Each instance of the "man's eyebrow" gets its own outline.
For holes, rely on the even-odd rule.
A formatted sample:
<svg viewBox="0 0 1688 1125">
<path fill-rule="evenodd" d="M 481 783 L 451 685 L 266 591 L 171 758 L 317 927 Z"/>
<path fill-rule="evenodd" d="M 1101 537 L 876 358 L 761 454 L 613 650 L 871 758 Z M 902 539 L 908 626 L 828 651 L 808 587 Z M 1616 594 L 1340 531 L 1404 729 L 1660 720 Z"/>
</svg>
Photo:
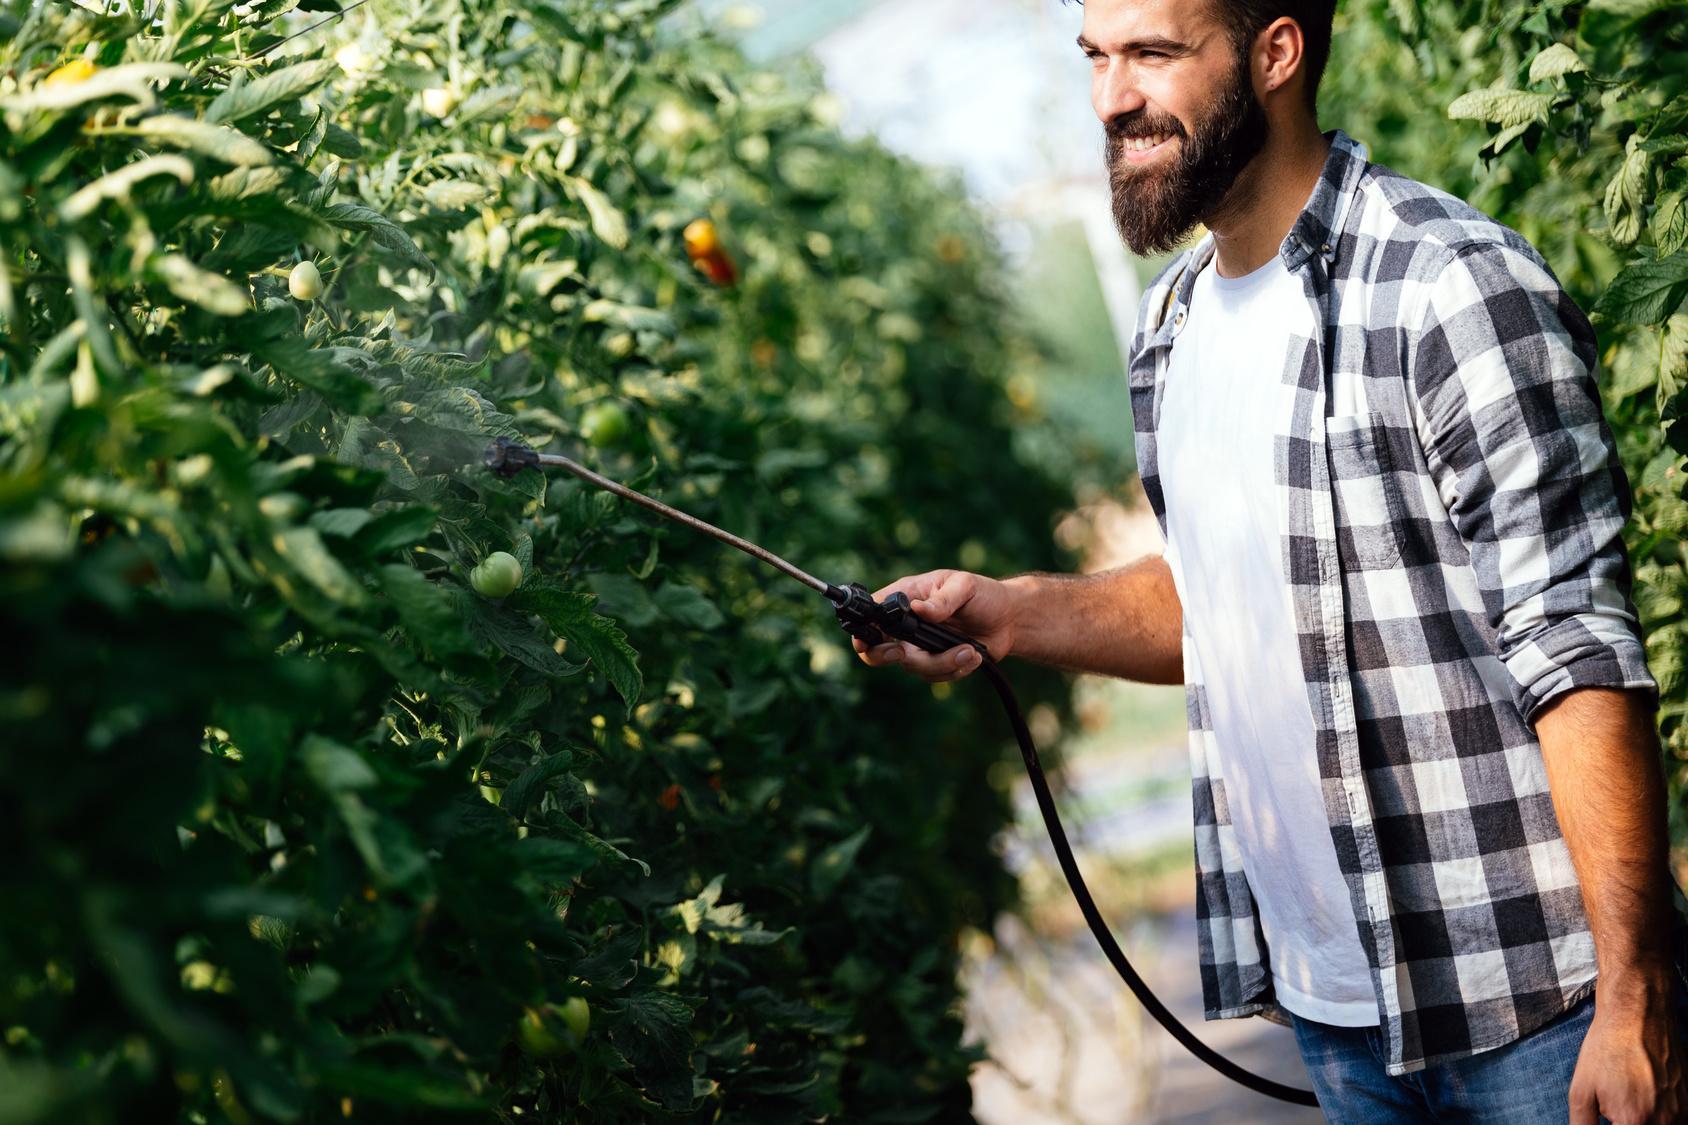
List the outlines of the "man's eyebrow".
<svg viewBox="0 0 1688 1125">
<path fill-rule="evenodd" d="M 1116 53 L 1125 54 L 1145 50 L 1152 50 L 1170 54 L 1187 54 L 1190 49 L 1188 44 L 1162 36 L 1149 36 L 1121 42 L 1115 46 Z M 1076 40 L 1077 44 L 1084 53 L 1103 53 L 1100 47 L 1081 33 Z"/>
</svg>

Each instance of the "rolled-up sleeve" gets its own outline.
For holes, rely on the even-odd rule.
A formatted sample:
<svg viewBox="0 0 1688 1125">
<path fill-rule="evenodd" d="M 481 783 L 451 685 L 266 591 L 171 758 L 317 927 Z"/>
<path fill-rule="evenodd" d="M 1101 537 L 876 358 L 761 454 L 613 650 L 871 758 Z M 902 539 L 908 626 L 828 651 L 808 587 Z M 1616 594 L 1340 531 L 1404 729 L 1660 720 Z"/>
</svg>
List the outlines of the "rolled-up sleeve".
<svg viewBox="0 0 1688 1125">
<path fill-rule="evenodd" d="M 1592 376 L 1598 348 L 1590 323 L 1531 250 L 1506 243 L 1484 241 L 1453 248 L 1422 292 L 1423 312 L 1407 344 L 1419 435 L 1440 498 L 1468 550 L 1519 708 L 1530 723 L 1549 701 L 1569 690 L 1590 685 L 1658 692 L 1647 668 L 1636 613 L 1630 599 L 1631 572 L 1620 533 L 1629 513 L 1630 495 Z"/>
</svg>

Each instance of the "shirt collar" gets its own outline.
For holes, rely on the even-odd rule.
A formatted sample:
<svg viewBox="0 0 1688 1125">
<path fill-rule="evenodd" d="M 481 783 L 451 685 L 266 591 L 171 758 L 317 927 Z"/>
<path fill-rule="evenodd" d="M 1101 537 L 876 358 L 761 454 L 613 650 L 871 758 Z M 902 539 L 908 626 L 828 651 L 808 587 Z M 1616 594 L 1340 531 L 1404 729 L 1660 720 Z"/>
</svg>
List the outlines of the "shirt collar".
<svg viewBox="0 0 1688 1125">
<path fill-rule="evenodd" d="M 1363 143 L 1356 141 L 1339 129 L 1327 134 L 1331 144 L 1322 172 L 1306 205 L 1280 247 L 1280 255 L 1289 269 L 1294 270 L 1317 252 L 1329 262 L 1334 261 L 1343 224 L 1355 196 L 1358 182 L 1368 163 L 1368 150 Z"/>
<path fill-rule="evenodd" d="M 1280 246 L 1279 255 L 1292 273 L 1318 253 L 1329 264 L 1335 261 L 1340 232 L 1369 159 L 1368 147 L 1338 129 L 1325 134 L 1331 143 L 1323 169 L 1308 202 Z M 1181 330 L 1197 276 L 1217 252 L 1210 232 L 1192 248 L 1170 294 L 1171 315 L 1160 328 L 1170 338 Z"/>
</svg>

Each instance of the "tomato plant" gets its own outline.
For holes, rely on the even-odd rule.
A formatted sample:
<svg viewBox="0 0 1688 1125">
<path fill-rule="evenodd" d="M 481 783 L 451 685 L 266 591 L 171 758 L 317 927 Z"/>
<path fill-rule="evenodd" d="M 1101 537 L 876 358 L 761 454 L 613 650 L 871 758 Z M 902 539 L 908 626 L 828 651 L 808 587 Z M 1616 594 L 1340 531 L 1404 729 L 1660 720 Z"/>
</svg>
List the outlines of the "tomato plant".
<svg viewBox="0 0 1688 1125">
<path fill-rule="evenodd" d="M 478 467 L 489 440 L 576 434 L 593 403 L 622 402 L 628 439 L 587 451 L 607 470 L 839 580 L 875 581 L 974 552 L 982 569 L 1056 568 L 1048 534 L 1064 491 L 1016 458 L 1005 383 L 1037 354 L 1012 325 L 999 256 L 954 186 L 826 125 L 809 75 L 758 73 L 709 36 L 666 34 L 667 0 L 377 0 L 295 40 L 323 5 L 185 0 L 114 14 L 14 0 L 0 3 L 0 574 L 8 649 L 0 756 L 0 1028 L 8 1104 L 39 1120 L 408 1119 L 453 1113 L 546 1120 L 922 1120 L 964 1115 L 973 1050 L 960 1045 L 954 936 L 1007 903 L 1011 884 L 990 844 L 1007 811 L 983 777 L 1007 740 L 993 700 L 859 674 L 825 604 L 804 589 L 565 477 L 499 480 Z M 737 284 L 717 286 L 691 266 L 682 228 L 703 214 L 732 236 Z M 576 1049 L 533 1055 L 512 1029 L 551 1005 Z M 525 574 L 501 601 L 478 596 L 463 575 L 502 552 Z M 1064 701 L 1058 675 L 1019 672 L 1026 703 Z"/>
</svg>

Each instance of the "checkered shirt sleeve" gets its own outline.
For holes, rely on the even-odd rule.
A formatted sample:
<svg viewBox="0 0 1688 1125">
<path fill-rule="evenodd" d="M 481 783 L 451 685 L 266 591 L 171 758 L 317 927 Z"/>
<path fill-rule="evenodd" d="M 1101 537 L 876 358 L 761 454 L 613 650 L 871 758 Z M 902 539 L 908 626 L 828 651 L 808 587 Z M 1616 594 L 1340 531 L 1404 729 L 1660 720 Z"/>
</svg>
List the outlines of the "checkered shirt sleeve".
<svg viewBox="0 0 1688 1125">
<path fill-rule="evenodd" d="M 1619 534 L 1629 513 L 1629 492 L 1593 379 L 1597 345 L 1590 323 L 1532 251 L 1500 241 L 1475 241 L 1449 249 L 1426 287 L 1409 368 L 1419 436 L 1435 487 L 1468 552 L 1521 714 L 1531 723 L 1546 704 L 1569 689 L 1593 685 L 1654 691 L 1629 594 L 1630 572 Z"/>
</svg>

